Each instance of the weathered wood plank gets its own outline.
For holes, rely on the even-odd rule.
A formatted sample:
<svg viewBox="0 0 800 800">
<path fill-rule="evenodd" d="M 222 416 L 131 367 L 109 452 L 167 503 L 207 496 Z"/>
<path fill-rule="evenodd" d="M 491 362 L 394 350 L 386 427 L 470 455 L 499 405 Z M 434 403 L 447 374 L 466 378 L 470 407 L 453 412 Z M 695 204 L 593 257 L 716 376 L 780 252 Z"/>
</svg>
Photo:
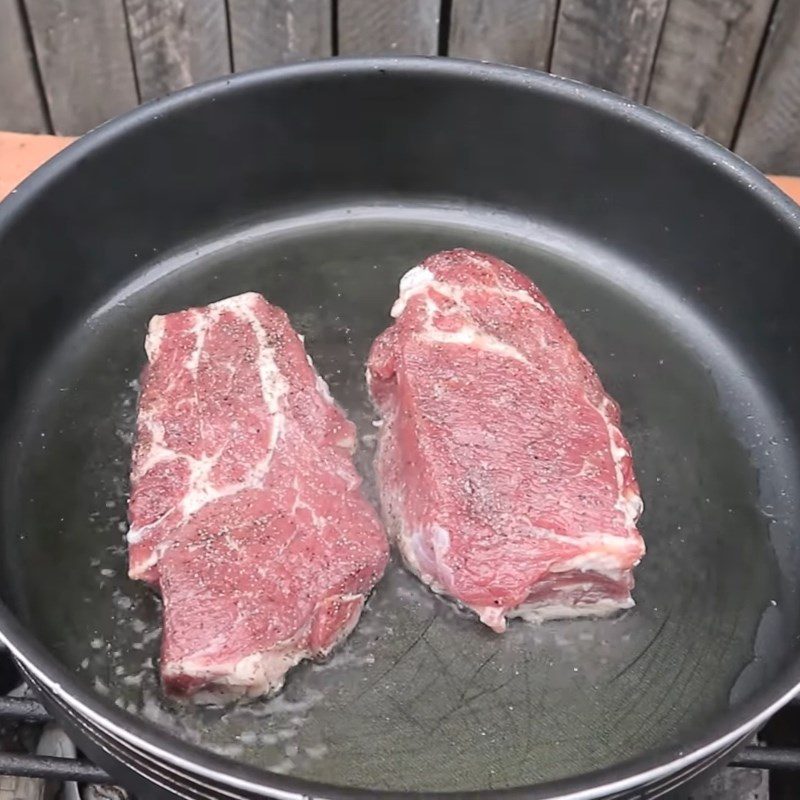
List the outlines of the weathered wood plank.
<svg viewBox="0 0 800 800">
<path fill-rule="evenodd" d="M 331 27 L 332 15 L 331 0 L 228 0 L 231 34 L 233 67 L 238 71 L 308 59 L 330 56 L 332 51 L 332 38 Z"/>
<path fill-rule="evenodd" d="M 800 4 L 795 0 L 779 0 L 753 87 L 734 149 L 762 170 L 786 174 L 800 174 Z"/>
<path fill-rule="evenodd" d="M 610 90 L 642 102 L 646 97 L 654 58 L 668 0 L 616 0 L 609 2 L 594 0 L 562 0 L 558 17 L 551 69 L 556 74 L 577 79 Z"/>
<path fill-rule="evenodd" d="M 54 129 L 59 134 L 79 134 L 136 105 L 138 100 L 122 2 L 90 0 L 25 0 L 38 62 Z"/>
<path fill-rule="evenodd" d="M 760 44 L 764 35 L 773 0 L 671 0 L 665 19 L 648 96 L 647 103 L 727 145 L 731 143 L 747 90 Z"/>
<path fill-rule="evenodd" d="M 225 0 L 125 0 L 128 22 L 140 97 L 145 100 L 160 96 L 195 83 L 230 72 L 230 60 Z"/>
<path fill-rule="evenodd" d="M 448 54 L 452 56 L 504 63 L 538 69 L 547 69 L 552 45 L 557 5 L 557 0 L 505 0 L 501 2 L 488 2 L 484 0 L 453 0 L 451 11 Z"/>
<path fill-rule="evenodd" d="M 338 52 L 343 55 L 409 54 L 435 55 L 438 50 L 438 40 L 440 0 L 338 0 Z"/>
<path fill-rule="evenodd" d="M 27 39 L 17 0 L 0 0 L 0 128 L 22 132 L 41 133 L 48 130 L 43 102 L 36 79 L 34 61 Z"/>
</svg>

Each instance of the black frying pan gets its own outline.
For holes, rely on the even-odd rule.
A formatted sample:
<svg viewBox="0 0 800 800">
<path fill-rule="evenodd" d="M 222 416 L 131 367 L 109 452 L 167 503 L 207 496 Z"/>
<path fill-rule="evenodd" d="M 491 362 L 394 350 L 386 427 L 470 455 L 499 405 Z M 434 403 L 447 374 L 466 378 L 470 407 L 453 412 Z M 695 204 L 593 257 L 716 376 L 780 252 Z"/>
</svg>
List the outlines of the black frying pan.
<svg viewBox="0 0 800 800">
<path fill-rule="evenodd" d="M 46 691 L 49 702 L 109 768 L 157 772 L 182 785 L 206 783 L 205 796 L 362 797 L 384 792 L 460 792 L 461 796 L 596 797 L 679 781 L 733 747 L 793 693 L 800 680 L 798 502 L 800 327 L 796 297 L 800 220 L 797 209 L 750 166 L 690 130 L 612 95 L 535 73 L 443 59 L 333 61 L 236 76 L 148 105 L 88 135 L 49 163 L 0 206 L 0 412 L 5 432 L 2 466 L 1 634 Z M 429 593 L 397 565 L 390 567 L 354 634 L 328 664 L 295 669 L 280 698 L 221 710 L 180 706 L 160 696 L 155 665 L 160 619 L 157 599 L 126 577 L 124 537 L 128 463 L 145 326 L 149 316 L 255 289 L 288 311 L 325 378 L 362 433 L 359 464 L 369 481 L 375 430 L 363 380 L 363 361 L 373 337 L 386 325 L 400 275 L 431 251 L 463 245 L 495 253 L 529 274 L 545 290 L 622 408 L 646 507 L 641 523 L 649 553 L 637 571 L 636 608 L 616 619 L 512 626 L 499 637 Z"/>
</svg>

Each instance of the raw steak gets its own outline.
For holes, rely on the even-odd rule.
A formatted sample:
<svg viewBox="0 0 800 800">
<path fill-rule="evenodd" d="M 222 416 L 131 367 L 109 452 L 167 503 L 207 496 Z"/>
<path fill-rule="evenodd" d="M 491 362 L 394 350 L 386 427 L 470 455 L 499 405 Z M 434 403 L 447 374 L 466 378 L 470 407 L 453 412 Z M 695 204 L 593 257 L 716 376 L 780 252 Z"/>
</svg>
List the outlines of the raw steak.
<svg viewBox="0 0 800 800">
<path fill-rule="evenodd" d="M 502 633 L 508 617 L 518 616 L 531 621 L 586 615 L 604 615 L 631 606 L 632 570 L 644 554 L 644 543 L 635 526 L 643 506 L 633 473 L 630 446 L 619 429 L 620 411 L 546 299 L 531 281 L 498 258 L 460 249 L 434 255 L 404 275 L 392 314 L 397 321 L 374 342 L 367 368 L 370 391 L 383 419 L 376 467 L 386 521 L 408 567 L 435 591 L 448 595 L 476 612 L 486 625 Z"/>
<path fill-rule="evenodd" d="M 258 695 L 279 689 L 288 670 L 302 659 L 323 657 L 355 627 L 367 595 L 385 569 L 388 545 L 377 515 L 361 495 L 359 478 L 350 459 L 356 431 L 333 401 L 284 312 L 252 293 L 152 319 L 145 344 L 149 362 L 143 376 L 131 478 L 129 549 L 129 574 L 160 589 L 165 612 L 160 671 L 166 691 L 185 695 L 204 690 L 198 699 L 227 695 Z"/>
</svg>

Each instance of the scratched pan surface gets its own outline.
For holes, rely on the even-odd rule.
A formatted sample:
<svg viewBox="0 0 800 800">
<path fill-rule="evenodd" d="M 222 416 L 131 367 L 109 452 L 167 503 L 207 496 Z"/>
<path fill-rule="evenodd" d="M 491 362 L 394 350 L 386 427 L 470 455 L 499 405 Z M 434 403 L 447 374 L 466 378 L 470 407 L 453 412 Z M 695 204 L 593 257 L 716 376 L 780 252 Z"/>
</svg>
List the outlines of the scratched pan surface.
<svg viewBox="0 0 800 800">
<path fill-rule="evenodd" d="M 2 518 L 2 631 L 17 653 L 48 677 L 55 696 L 74 702 L 119 738 L 152 745 L 164 760 L 205 769 L 222 785 L 240 778 L 254 794 L 279 790 L 343 797 L 351 790 L 490 792 L 518 788 L 529 796 L 552 796 L 676 770 L 682 757 L 710 752 L 790 693 L 798 678 L 797 528 L 796 345 L 800 343 L 791 295 L 800 248 L 793 209 L 745 165 L 661 118 L 577 85 L 516 71 L 411 60 L 301 67 L 219 83 L 147 108 L 80 143 L 0 209 L 5 315 L 0 333 L 5 384 Z M 370 498 L 377 501 L 371 468 L 377 430 L 362 376 L 368 347 L 385 326 L 400 276 L 430 252 L 455 246 L 473 247 L 501 256 L 532 277 L 548 296 L 621 406 L 645 503 L 641 526 L 649 552 L 637 571 L 636 608 L 614 619 L 566 621 L 534 626 L 515 621 L 501 637 L 429 592 L 394 562 L 374 593 L 355 632 L 327 663 L 294 669 L 279 697 L 215 710 L 166 700 L 158 686 L 159 601 L 125 576 L 125 505 L 142 347 L 148 317 L 254 290 L 287 310 L 323 376 L 360 431 L 358 462 Z M 405 103 L 411 116 L 387 132 L 383 126 Z M 224 164 L 213 154 L 234 135 L 237 143 Z M 281 110 L 281 126 L 265 111 L 271 102 Z M 266 152 L 273 143 L 283 155 L 278 163 Z"/>
</svg>

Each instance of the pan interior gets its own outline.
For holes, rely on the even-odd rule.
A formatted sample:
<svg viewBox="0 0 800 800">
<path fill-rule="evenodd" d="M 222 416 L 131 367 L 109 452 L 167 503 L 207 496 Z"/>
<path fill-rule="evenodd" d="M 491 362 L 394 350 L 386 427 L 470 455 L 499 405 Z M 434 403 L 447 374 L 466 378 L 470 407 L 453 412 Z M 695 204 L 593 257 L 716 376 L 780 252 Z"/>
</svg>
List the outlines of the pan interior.
<svg viewBox="0 0 800 800">
<path fill-rule="evenodd" d="M 400 790 L 474 790 L 526 785 L 596 770 L 687 739 L 779 668 L 796 620 L 775 552 L 791 519 L 782 499 L 792 494 L 793 452 L 769 399 L 736 354 L 725 348 L 700 314 L 623 258 L 550 227 L 475 209 L 371 206 L 305 214 L 227 235 L 152 264 L 83 318 L 43 370 L 31 394 L 14 454 L 6 527 L 17 532 L 9 555 L 27 567 L 13 572 L 12 601 L 21 617 L 63 662 L 109 701 L 203 747 L 261 767 L 334 784 Z M 385 327 L 400 275 L 430 252 L 457 245 L 497 253 L 531 276 L 547 294 L 621 406 L 645 503 L 641 527 L 649 552 L 637 571 L 636 608 L 613 620 L 556 622 L 537 627 L 516 622 L 500 637 L 432 594 L 392 563 L 353 635 L 327 663 L 296 668 L 279 697 L 221 709 L 199 708 L 164 700 L 157 685 L 160 603 L 147 589 L 126 579 L 125 516 L 130 451 L 145 327 L 150 316 L 254 289 L 286 309 L 320 371 L 361 432 L 358 463 L 374 500 L 370 466 L 377 430 L 363 380 L 365 356 L 374 337 Z"/>
</svg>

